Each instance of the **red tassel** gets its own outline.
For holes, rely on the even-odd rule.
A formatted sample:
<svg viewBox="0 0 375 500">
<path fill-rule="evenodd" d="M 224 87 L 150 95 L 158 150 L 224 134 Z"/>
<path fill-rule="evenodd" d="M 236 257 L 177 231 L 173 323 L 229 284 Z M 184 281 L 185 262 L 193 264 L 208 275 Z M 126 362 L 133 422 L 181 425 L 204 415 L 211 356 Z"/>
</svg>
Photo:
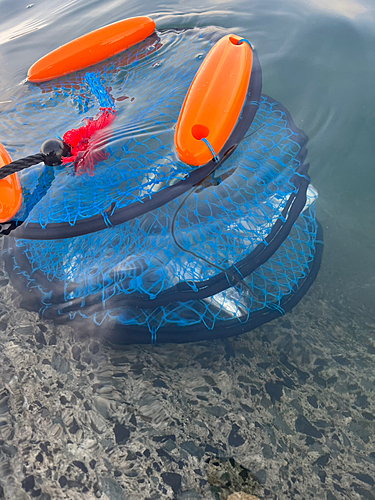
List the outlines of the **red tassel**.
<svg viewBox="0 0 375 500">
<path fill-rule="evenodd" d="M 86 124 L 81 127 L 67 131 L 63 136 L 63 141 L 71 147 L 71 156 L 62 158 L 62 164 L 74 163 L 74 170 L 77 175 L 84 173 L 88 173 L 89 175 L 93 175 L 93 169 L 95 164 L 107 158 L 108 154 L 102 149 L 96 149 L 100 141 L 100 135 L 98 132 L 111 124 L 115 117 L 115 110 L 108 108 L 101 108 L 100 113 L 95 119 L 86 119 Z"/>
</svg>

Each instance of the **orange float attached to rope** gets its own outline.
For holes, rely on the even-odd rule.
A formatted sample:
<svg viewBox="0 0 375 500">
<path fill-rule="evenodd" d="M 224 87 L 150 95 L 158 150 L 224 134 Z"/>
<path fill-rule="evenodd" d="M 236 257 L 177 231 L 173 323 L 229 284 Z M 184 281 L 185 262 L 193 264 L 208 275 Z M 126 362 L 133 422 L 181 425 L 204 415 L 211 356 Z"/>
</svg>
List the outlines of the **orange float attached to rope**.
<svg viewBox="0 0 375 500">
<path fill-rule="evenodd" d="M 22 193 L 21 188 L 17 174 L 15 173 L 4 178 L 0 180 L 0 223 L 6 222 L 12 219 L 19 209 L 22 201 Z M 10 163 L 11 159 L 4 147 L 0 143 L 0 168 Z"/>
<path fill-rule="evenodd" d="M 30 67 L 27 76 L 28 81 L 37 83 L 47 81 L 85 68 L 102 61 L 138 43 L 146 38 L 154 32 L 155 28 L 155 23 L 150 17 L 134 17 L 114 23 L 93 31 L 78 38 L 54 50 L 40 59 Z"/>
<path fill-rule="evenodd" d="M 189 165 L 198 166 L 205 164 L 211 160 L 214 152 L 218 155 L 231 134 L 241 113 L 248 90 L 253 62 L 253 52 L 251 46 L 238 36 L 234 35 L 227 35 L 220 39 L 209 52 L 198 71 L 187 93 L 180 112 L 175 133 L 175 148 L 180 159 Z M 208 144 L 212 147 L 213 152 L 209 149 Z"/>
</svg>

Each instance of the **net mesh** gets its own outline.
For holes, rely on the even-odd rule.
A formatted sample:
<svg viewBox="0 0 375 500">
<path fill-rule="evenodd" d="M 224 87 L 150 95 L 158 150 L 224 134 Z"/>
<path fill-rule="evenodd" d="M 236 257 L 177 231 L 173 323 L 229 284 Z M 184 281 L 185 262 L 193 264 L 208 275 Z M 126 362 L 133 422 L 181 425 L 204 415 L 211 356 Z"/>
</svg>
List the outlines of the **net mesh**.
<svg viewBox="0 0 375 500">
<path fill-rule="evenodd" d="M 106 148 L 108 159 L 96 165 L 94 176 L 85 175 L 74 176 L 71 169 L 65 167 L 55 168 L 53 181 L 44 171 L 50 168 L 42 166 L 26 170 L 19 175 L 24 194 L 24 201 L 15 219 L 38 223 L 42 228 L 51 223 L 67 222 L 72 225 L 78 220 L 106 213 L 109 208 L 120 208 L 142 199 L 176 181 L 185 177 L 193 168 L 179 161 L 173 149 L 173 134 L 181 104 L 192 80 L 204 57 L 220 35 L 215 31 L 207 29 L 182 32 L 168 31 L 151 37 L 120 55 L 92 68 L 90 72 L 83 72 L 38 85 L 29 85 L 24 96 L 18 96 L 14 106 L 2 113 L 1 141 L 11 155 L 19 157 L 28 155 L 31 148 L 39 147 L 50 136 L 62 136 L 68 129 L 79 127 L 87 116 L 95 116 L 101 107 L 111 104 L 116 110 L 117 115 L 114 124 L 101 135 L 97 148 Z M 14 137 L 19 137 L 23 142 L 14 145 Z"/>
<path fill-rule="evenodd" d="M 135 301 L 134 305 L 127 300 L 135 293 L 140 291 L 152 297 L 181 281 L 188 280 L 190 284 L 198 283 L 205 276 L 212 276 L 216 270 L 187 253 L 181 254 L 180 258 L 169 259 L 168 251 L 163 243 L 164 236 L 149 238 L 142 255 L 129 254 L 134 242 L 133 237 L 120 226 L 97 233 L 69 240 L 69 244 L 64 240 L 52 242 L 17 240 L 15 248 L 9 249 L 13 270 L 22 281 L 26 281 L 28 291 L 38 298 L 41 313 L 48 318 L 64 317 L 72 319 L 90 319 L 98 326 L 109 327 L 113 324 L 144 326 L 156 340 L 159 328 L 175 326 L 174 339 L 178 340 L 182 329 L 202 325 L 209 330 L 219 327 L 229 320 L 233 320 L 237 323 L 246 323 L 254 312 L 266 309 L 277 310 L 283 313 L 282 304 L 284 297 L 294 293 L 309 273 L 315 254 L 317 227 L 314 211 L 311 207 L 299 216 L 288 237 L 270 259 L 242 281 L 218 293 L 199 300 L 178 301 L 176 295 L 165 305 L 153 307 L 153 301 Z M 27 257 L 28 265 L 24 265 L 20 256 Z M 43 267 L 41 262 L 50 264 Z"/>
<path fill-rule="evenodd" d="M 226 325 L 243 325 L 250 321 L 255 313 L 266 310 L 283 312 L 285 297 L 294 295 L 309 276 L 317 251 L 317 225 L 314 211 L 315 191 L 309 187 L 305 209 L 298 217 L 286 239 L 282 238 L 268 259 L 246 276 L 235 270 L 261 246 L 268 247 L 269 238 L 277 224 L 284 224 L 292 210 L 290 203 L 299 192 L 299 178 L 307 179 L 301 168 L 305 157 L 306 136 L 295 127 L 287 111 L 278 103 L 266 96 L 262 96 L 252 125 L 234 153 L 196 187 L 162 206 L 114 227 L 78 237 L 46 241 L 7 238 L 4 256 L 8 272 L 27 294 L 29 302 L 47 317 L 83 319 L 103 328 L 116 325 L 139 328 L 155 342 L 163 330 L 169 330 L 169 340 L 179 340 L 185 332 L 199 326 L 212 333 Z M 45 134 L 62 136 L 66 130 L 80 125 L 84 117 L 95 115 L 101 107 L 114 107 L 118 115 L 110 130 L 104 130 L 99 147 L 105 148 L 109 157 L 94 167 L 94 175 L 74 175 L 69 167 L 38 167 L 25 171 L 20 175 L 24 198 L 17 218 L 43 226 L 52 223 L 75 223 L 99 214 L 104 217 L 112 211 L 145 199 L 186 177 L 194 168 L 179 161 L 173 146 L 173 130 L 186 92 L 204 56 L 222 33 L 211 29 L 179 31 L 168 31 L 156 34 L 120 55 L 89 70 L 49 83 L 29 86 L 13 105 L 2 112 L 1 141 L 13 156 L 30 154 L 30 144 L 41 144 L 46 138 Z M 181 284 L 187 294 L 179 294 Z M 24 142 L 14 143 L 15 136 Z"/>
</svg>

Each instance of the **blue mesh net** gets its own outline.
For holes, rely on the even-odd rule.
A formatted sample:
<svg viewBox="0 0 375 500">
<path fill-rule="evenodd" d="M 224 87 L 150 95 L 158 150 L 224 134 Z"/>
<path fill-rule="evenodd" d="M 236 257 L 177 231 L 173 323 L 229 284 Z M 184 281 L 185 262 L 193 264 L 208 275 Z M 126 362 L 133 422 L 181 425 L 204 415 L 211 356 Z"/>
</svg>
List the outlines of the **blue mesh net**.
<svg viewBox="0 0 375 500">
<path fill-rule="evenodd" d="M 270 97 L 262 96 L 254 119 L 246 135 L 232 155 L 198 185 L 177 198 L 114 227 L 72 238 L 46 241 L 7 238 L 4 255 L 7 270 L 32 307 L 48 318 L 80 320 L 106 331 L 120 331 L 115 341 L 176 341 L 238 333 L 284 313 L 306 290 L 319 265 L 321 240 L 314 210 L 316 192 L 310 187 L 304 164 L 306 136 L 295 127 L 287 111 Z M 20 174 L 24 197 L 17 219 L 43 228 L 52 223 L 76 223 L 100 214 L 104 218 L 115 210 L 146 199 L 185 178 L 194 168 L 179 161 L 173 146 L 174 128 L 184 96 L 204 56 L 222 33 L 211 29 L 160 32 L 120 55 L 90 69 L 50 83 L 27 86 L 11 107 L 1 113 L 0 140 L 14 157 L 30 155 L 30 148 L 40 144 L 49 136 L 62 136 L 66 130 L 80 125 L 83 118 L 95 115 L 101 107 L 115 107 L 118 116 L 109 131 L 104 131 L 98 147 L 107 150 L 108 158 L 95 166 L 94 175 L 74 175 L 69 167 L 35 167 Z M 16 137 L 24 142 L 14 143 Z"/>
<path fill-rule="evenodd" d="M 65 167 L 55 169 L 52 184 L 49 176 L 43 175 L 47 167 L 41 166 L 18 174 L 25 194 L 23 204 L 15 219 L 37 223 L 44 227 L 50 223 L 67 222 L 73 226 L 78 220 L 107 212 L 109 208 L 120 208 L 142 199 L 186 176 L 193 168 L 177 160 L 173 147 L 173 133 L 181 105 L 190 84 L 204 57 L 220 35 L 215 31 L 207 29 L 182 32 L 169 31 L 150 37 L 136 46 L 87 72 L 82 72 L 51 82 L 28 86 L 24 96 L 18 96 L 13 108 L 2 113 L 1 141 L 11 155 L 17 157 L 30 155 L 30 148 L 38 149 L 48 136 L 62 136 L 68 129 L 79 127 L 87 116 L 95 116 L 100 108 L 109 104 L 115 108 L 117 113 L 116 119 L 109 131 L 103 133 L 101 147 L 108 152 L 108 159 L 96 165 L 94 176 L 85 175 L 75 176 Z M 22 139 L 22 143 L 14 144 L 15 137 Z"/>
</svg>

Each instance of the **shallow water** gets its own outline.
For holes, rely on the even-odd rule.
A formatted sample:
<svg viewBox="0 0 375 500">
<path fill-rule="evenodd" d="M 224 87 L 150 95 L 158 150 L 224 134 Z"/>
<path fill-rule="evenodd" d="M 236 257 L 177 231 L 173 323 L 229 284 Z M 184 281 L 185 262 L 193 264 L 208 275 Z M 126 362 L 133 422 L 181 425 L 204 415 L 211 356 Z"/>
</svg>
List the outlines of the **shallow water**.
<svg viewBox="0 0 375 500">
<path fill-rule="evenodd" d="M 319 194 L 317 212 L 324 229 L 325 247 L 321 270 L 313 287 L 292 313 L 252 332 L 226 341 L 202 342 L 188 345 L 129 347 L 123 352 L 114 351 L 68 328 L 38 319 L 37 314 L 25 311 L 19 297 L 5 275 L 1 277 L 0 368 L 0 498 L 93 498 L 114 499 L 179 498 L 225 498 L 232 488 L 215 480 L 213 460 L 220 456 L 219 469 L 240 478 L 226 460 L 232 458 L 257 477 L 259 498 L 295 499 L 320 498 L 329 500 L 375 498 L 374 395 L 375 326 L 374 205 L 373 133 L 375 8 L 369 3 L 352 1 L 228 2 L 153 3 L 148 8 L 133 2 L 36 2 L 30 5 L 0 0 L 0 87 L 4 95 L 16 94 L 30 65 L 46 52 L 90 30 L 132 15 L 151 15 L 159 29 L 216 25 L 250 39 L 257 49 L 263 72 L 263 92 L 280 101 L 291 113 L 297 126 L 307 132 L 311 179 Z M 238 482 L 231 490 L 247 490 L 250 481 Z"/>
</svg>

